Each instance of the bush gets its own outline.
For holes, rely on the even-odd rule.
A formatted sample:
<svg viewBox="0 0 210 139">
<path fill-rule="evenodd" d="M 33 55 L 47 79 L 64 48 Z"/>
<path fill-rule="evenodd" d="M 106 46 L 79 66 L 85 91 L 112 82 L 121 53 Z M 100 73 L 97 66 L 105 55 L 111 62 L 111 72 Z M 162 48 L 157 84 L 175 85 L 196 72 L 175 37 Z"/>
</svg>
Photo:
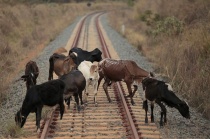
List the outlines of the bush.
<svg viewBox="0 0 210 139">
<path fill-rule="evenodd" d="M 156 36 L 160 34 L 171 35 L 179 35 L 183 30 L 183 22 L 178 20 L 178 19 L 172 16 L 173 17 L 168 17 L 163 20 L 157 21 L 154 29 L 152 29 L 151 34 L 154 36 Z"/>
</svg>

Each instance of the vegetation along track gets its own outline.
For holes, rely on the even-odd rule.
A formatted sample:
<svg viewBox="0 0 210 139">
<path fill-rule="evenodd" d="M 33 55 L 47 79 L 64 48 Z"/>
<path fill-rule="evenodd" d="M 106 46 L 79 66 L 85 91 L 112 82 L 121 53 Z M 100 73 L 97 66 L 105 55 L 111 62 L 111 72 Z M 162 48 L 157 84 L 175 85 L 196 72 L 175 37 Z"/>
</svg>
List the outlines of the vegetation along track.
<svg viewBox="0 0 210 139">
<path fill-rule="evenodd" d="M 88 98 L 88 104 L 84 106 L 83 110 L 79 112 L 76 109 L 76 103 L 73 101 L 71 101 L 70 108 L 64 115 L 62 120 L 59 120 L 59 107 L 55 106 L 55 111 L 51 111 L 50 117 L 42 121 L 41 133 L 37 136 L 37 132 L 34 132 L 36 128 L 35 125 L 34 117 L 29 117 L 24 128 L 25 132 L 31 132 L 31 134 L 25 138 L 55 138 L 59 139 L 72 138 L 85 138 L 94 139 L 92 138 L 122 139 L 153 138 L 161 138 L 160 134 L 158 129 L 154 123 L 145 124 L 144 122 L 145 114 L 142 108 L 142 100 L 139 93 L 135 93 L 134 100 L 137 104 L 133 107 L 130 103 L 130 100 L 124 97 L 128 91 L 126 85 L 123 82 L 115 83 L 109 88 L 109 93 L 113 103 L 109 103 L 106 96 L 101 84 L 99 87 L 97 98 L 98 106 L 96 107 L 93 101 L 93 93 L 90 92 Z M 107 36 L 100 23 L 100 17 L 105 13 L 103 12 L 99 13 L 93 13 L 88 15 L 81 19 L 81 20 L 76 27 L 66 46 L 67 51 L 73 47 L 78 47 L 89 50 L 92 50 L 97 47 L 102 50 L 104 59 L 106 57 L 115 59 L 119 59 L 118 55 L 114 50 Z M 30 131 L 33 130 L 33 133 Z"/>
</svg>

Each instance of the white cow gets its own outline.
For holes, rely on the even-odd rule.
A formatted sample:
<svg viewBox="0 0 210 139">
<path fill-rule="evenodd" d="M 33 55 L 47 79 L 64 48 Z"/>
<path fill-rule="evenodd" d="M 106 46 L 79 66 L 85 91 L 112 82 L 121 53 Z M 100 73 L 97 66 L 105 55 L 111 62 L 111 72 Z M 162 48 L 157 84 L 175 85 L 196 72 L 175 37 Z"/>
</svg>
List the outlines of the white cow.
<svg viewBox="0 0 210 139">
<path fill-rule="evenodd" d="M 89 89 L 88 91 L 90 85 L 94 86 L 93 87 L 94 93 L 94 102 L 96 107 L 97 105 L 96 97 L 97 93 L 98 79 L 99 79 L 98 68 L 97 64 L 93 64 L 92 62 L 88 61 L 83 61 L 83 63 L 82 61 L 78 67 L 78 71 L 79 69 L 83 74 L 86 80 L 86 87 L 84 95 L 84 101 L 87 102 L 87 97 L 89 93 Z"/>
</svg>

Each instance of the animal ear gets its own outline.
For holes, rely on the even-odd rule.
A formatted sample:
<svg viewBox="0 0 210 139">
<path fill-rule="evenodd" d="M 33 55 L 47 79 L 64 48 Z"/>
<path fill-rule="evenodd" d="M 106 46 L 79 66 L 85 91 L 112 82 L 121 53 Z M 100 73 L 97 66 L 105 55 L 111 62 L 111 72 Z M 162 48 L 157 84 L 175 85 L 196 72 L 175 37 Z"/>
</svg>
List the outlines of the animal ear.
<svg viewBox="0 0 210 139">
<path fill-rule="evenodd" d="M 69 55 L 72 59 L 76 59 L 77 55 L 75 52 L 70 53 Z"/>
</svg>

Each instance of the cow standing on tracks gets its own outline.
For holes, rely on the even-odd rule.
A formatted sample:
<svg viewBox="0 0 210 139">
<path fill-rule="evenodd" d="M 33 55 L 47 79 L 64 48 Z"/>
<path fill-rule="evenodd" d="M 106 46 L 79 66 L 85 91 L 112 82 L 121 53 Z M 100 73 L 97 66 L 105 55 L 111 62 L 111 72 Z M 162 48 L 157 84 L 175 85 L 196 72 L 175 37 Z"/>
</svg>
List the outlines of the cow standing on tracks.
<svg viewBox="0 0 210 139">
<path fill-rule="evenodd" d="M 61 105 L 60 106 L 60 119 L 62 119 L 64 111 L 63 95 L 65 86 L 64 82 L 58 79 L 56 80 L 54 80 L 43 83 L 39 85 L 35 85 L 33 86 L 28 90 L 27 91 L 24 101 L 23 101 L 21 109 L 17 112 L 15 116 L 15 120 L 17 125 L 22 128 L 24 125 L 29 114 L 29 113 L 34 112 L 36 113 L 36 120 L 37 132 L 40 132 L 40 124 L 42 109 L 44 105 L 50 106 L 54 106 L 57 104 Z"/>
<path fill-rule="evenodd" d="M 101 58 L 102 52 L 97 48 L 96 48 L 93 50 L 89 52 L 80 48 L 75 47 L 73 48 L 69 51 L 69 55 L 73 54 L 77 56 L 75 58 L 74 60 L 77 66 L 79 66 L 81 62 L 85 60 L 88 61 L 89 61 L 93 63 L 94 61 L 98 62 L 102 60 L 102 56 Z"/>
<path fill-rule="evenodd" d="M 138 88 L 137 85 L 140 85 L 142 80 L 146 77 L 152 77 L 155 75 L 151 72 L 149 72 L 139 67 L 134 61 L 128 60 L 116 60 L 108 58 L 106 58 L 101 61 L 100 61 L 98 66 L 99 70 L 99 77 L 97 90 L 99 86 L 102 79 L 104 78 L 105 82 L 104 81 L 103 87 L 107 97 L 108 101 L 111 102 L 110 96 L 109 96 L 107 88 L 110 84 L 111 82 L 124 81 L 126 84 L 128 89 L 129 95 L 126 97 L 130 97 L 131 101 L 131 104 L 134 105 L 133 97 Z M 133 84 L 134 86 L 134 90 L 132 93 L 131 85 Z"/>
<path fill-rule="evenodd" d="M 80 70 L 83 74 L 86 80 L 86 86 L 84 95 L 85 97 L 85 102 L 87 102 L 87 97 L 89 93 L 89 88 L 92 84 L 93 88 L 94 94 L 94 102 L 96 107 L 97 105 L 96 97 L 97 95 L 97 89 L 99 76 L 98 71 L 98 66 L 89 61 L 84 61 L 78 66 L 78 70 Z"/>
</svg>

